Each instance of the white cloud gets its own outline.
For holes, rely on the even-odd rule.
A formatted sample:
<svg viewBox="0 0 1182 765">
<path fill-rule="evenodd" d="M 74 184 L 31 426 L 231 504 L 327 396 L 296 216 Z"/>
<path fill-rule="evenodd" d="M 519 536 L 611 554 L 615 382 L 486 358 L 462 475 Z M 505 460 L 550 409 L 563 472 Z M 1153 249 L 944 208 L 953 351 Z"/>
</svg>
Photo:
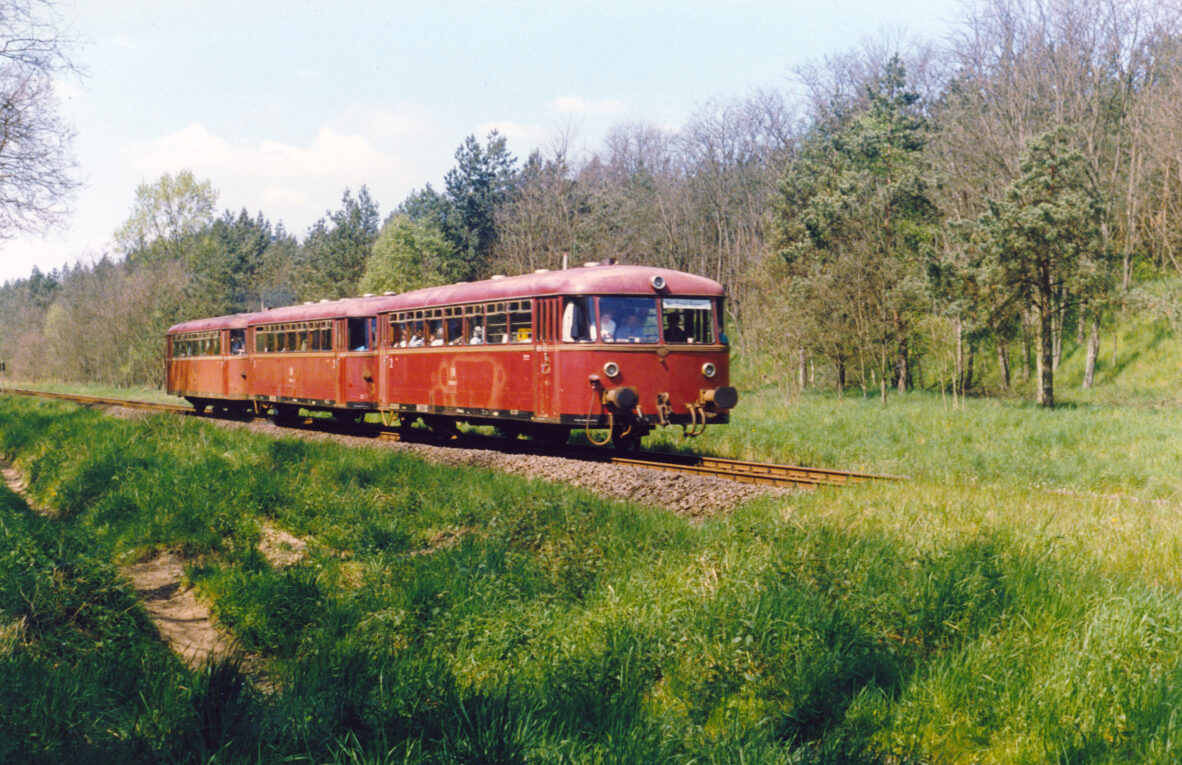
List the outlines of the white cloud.
<svg viewBox="0 0 1182 765">
<path fill-rule="evenodd" d="M 301 144 L 270 139 L 256 140 L 223 137 L 196 123 L 154 140 L 132 144 L 126 150 L 127 161 L 148 183 L 165 173 L 189 168 L 200 178 L 209 180 L 220 193 L 219 206 L 233 210 L 245 207 L 251 212 L 260 210 L 273 222 L 283 221 L 288 230 L 298 234 L 330 209 L 337 209 L 344 188 L 355 190 L 365 184 L 385 213 L 401 202 L 410 190 L 432 179 L 419 165 L 433 153 L 446 159 L 452 150 L 430 146 L 437 139 L 430 134 L 430 117 L 427 111 L 353 108 L 321 128 L 313 139 Z"/>
<path fill-rule="evenodd" d="M 622 115 L 628 111 L 627 105 L 621 101 L 609 98 L 591 102 L 580 96 L 561 96 L 554 99 L 551 103 L 552 109 L 560 115 L 574 116 L 612 117 Z"/>
</svg>

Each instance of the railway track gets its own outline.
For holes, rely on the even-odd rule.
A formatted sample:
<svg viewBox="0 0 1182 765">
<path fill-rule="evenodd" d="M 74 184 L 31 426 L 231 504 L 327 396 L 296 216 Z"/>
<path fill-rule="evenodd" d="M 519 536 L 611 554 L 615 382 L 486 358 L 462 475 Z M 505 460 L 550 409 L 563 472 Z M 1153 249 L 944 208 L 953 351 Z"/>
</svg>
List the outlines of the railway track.
<svg viewBox="0 0 1182 765">
<path fill-rule="evenodd" d="M 498 437 L 469 435 L 462 438 L 464 447 L 561 457 L 718 478 L 751 484 L 812 489 L 821 486 L 841 486 L 868 481 L 886 481 L 906 480 L 900 476 L 727 459 L 714 457 L 660 452 L 624 452 L 596 447 L 573 445 L 545 449 L 527 440 L 508 441 Z M 86 406 L 116 406 L 179 415 L 212 417 L 215 415 L 198 415 L 190 406 L 9 388 L 0 388 L 0 393 L 62 400 Z M 440 440 L 427 431 L 369 425 L 347 426 L 323 418 L 306 418 L 293 426 L 300 429 L 363 435 L 392 440 L 416 441 L 440 444 Z"/>
</svg>

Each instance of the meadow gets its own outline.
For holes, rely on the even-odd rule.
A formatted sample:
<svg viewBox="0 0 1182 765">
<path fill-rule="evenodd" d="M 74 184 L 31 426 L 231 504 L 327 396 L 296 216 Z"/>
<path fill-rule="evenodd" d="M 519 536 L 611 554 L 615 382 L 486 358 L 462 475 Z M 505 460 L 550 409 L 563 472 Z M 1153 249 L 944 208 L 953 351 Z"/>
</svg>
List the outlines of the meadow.
<svg viewBox="0 0 1182 765">
<path fill-rule="evenodd" d="M 934 392 L 870 399 L 813 392 L 790 402 L 773 386 L 746 392 L 730 427 L 712 429 L 691 448 L 727 455 L 908 475 L 910 479 L 763 499 L 697 524 L 655 508 L 604 500 L 574 488 L 481 471 L 438 467 L 398 453 L 266 436 L 178 418 L 115 419 L 71 404 L 0 398 L 0 450 L 28 476 L 30 497 L 58 514 L 42 518 L 11 492 L 0 493 L 0 754 L 3 761 L 324 762 L 915 763 L 1174 762 L 1182 758 L 1182 468 L 1182 413 L 1144 397 L 1117 402 L 1079 396 L 1051 413 L 1017 400 L 969 399 L 956 409 Z M 187 576 L 252 660 L 188 669 L 158 642 L 117 567 L 167 548 L 187 555 Z M 308 540 L 309 558 L 290 567 L 272 567 L 257 550 L 264 522 Z M 662 438 L 662 448 L 688 448 L 675 434 Z"/>
</svg>

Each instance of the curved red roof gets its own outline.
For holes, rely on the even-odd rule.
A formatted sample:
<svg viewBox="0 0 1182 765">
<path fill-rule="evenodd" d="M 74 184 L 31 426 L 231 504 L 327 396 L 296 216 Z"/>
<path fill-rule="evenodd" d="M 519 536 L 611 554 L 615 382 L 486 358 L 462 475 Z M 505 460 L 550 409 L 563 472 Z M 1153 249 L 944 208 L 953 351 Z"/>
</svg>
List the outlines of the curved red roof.
<svg viewBox="0 0 1182 765">
<path fill-rule="evenodd" d="M 596 265 L 493 279 L 421 289 L 392 297 L 390 307 L 381 310 L 403 310 L 414 307 L 504 300 L 534 296 L 576 294 L 634 294 L 651 295 L 664 294 L 718 296 L 724 295 L 721 285 L 711 279 L 673 270 L 631 265 Z M 658 293 L 652 285 L 652 278 L 660 276 L 667 285 Z"/>
<path fill-rule="evenodd" d="M 172 334 L 227 329 L 239 329 L 247 327 L 250 319 L 257 314 L 251 313 L 238 314 L 192 320 L 175 324 L 167 330 L 167 334 Z"/>
<path fill-rule="evenodd" d="M 723 296 L 722 286 L 711 279 L 674 270 L 633 265 L 594 265 L 428 288 L 395 295 L 361 297 L 282 307 L 259 312 L 194 320 L 175 325 L 168 330 L 168 334 L 228 328 L 234 329 L 279 322 L 309 321 L 329 318 L 366 316 L 422 307 L 518 299 L 535 296 L 579 294 Z M 658 292 L 653 285 L 654 276 L 663 279 L 666 286 Z"/>
</svg>

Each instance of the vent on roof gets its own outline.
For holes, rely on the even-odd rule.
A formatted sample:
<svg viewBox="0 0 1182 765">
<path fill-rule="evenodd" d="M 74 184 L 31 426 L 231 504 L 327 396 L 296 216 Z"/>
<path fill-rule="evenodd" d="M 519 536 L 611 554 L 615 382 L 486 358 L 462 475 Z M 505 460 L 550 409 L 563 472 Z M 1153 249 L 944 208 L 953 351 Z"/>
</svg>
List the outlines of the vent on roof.
<svg viewBox="0 0 1182 765">
<path fill-rule="evenodd" d="M 594 267 L 600 265 L 598 262 L 585 262 L 582 266 L 587 268 Z"/>
<path fill-rule="evenodd" d="M 383 296 L 394 296 L 398 294 L 398 293 L 392 291 L 388 291 L 383 293 Z"/>
<path fill-rule="evenodd" d="M 550 269 L 541 268 L 540 269 L 536 269 L 533 273 L 537 274 L 548 273 Z"/>
<path fill-rule="evenodd" d="M 495 274 L 490 277 L 490 280 L 497 280 L 506 278 L 506 275 L 502 274 Z"/>
<path fill-rule="evenodd" d="M 374 293 L 365 293 L 361 296 L 366 298 L 375 296 L 374 295 Z"/>
</svg>

